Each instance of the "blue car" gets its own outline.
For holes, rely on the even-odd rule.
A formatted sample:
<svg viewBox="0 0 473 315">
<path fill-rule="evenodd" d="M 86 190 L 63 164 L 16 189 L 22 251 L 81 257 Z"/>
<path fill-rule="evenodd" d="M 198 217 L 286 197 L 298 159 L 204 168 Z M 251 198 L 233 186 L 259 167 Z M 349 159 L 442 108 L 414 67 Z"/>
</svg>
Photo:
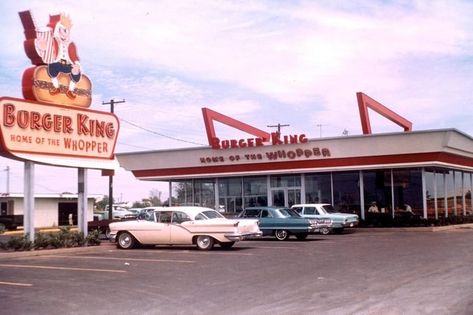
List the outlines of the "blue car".
<svg viewBox="0 0 473 315">
<path fill-rule="evenodd" d="M 288 208 L 268 207 L 250 207 L 245 209 L 239 214 L 238 218 L 244 218 L 259 219 L 259 227 L 263 234 L 263 236 L 274 236 L 279 240 L 283 241 L 288 239 L 292 234 L 299 240 L 305 240 L 310 233 L 318 233 L 322 227 L 330 227 L 333 222 L 329 219 L 320 218 L 314 219 L 307 219 L 302 217 L 296 212 Z"/>
</svg>

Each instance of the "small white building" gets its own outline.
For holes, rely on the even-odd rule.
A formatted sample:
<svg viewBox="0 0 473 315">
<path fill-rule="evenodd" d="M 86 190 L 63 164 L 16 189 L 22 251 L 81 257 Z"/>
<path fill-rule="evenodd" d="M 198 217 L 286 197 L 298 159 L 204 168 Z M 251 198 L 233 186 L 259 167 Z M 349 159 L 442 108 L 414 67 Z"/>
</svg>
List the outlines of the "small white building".
<svg viewBox="0 0 473 315">
<path fill-rule="evenodd" d="M 70 225 L 70 219 L 72 219 L 72 224 L 77 226 L 78 202 L 78 194 L 61 193 L 63 194 L 36 194 L 35 197 L 34 222 L 34 227 L 38 228 L 45 227 L 52 227 L 66 225 Z M 8 215 L 23 216 L 24 212 L 24 195 L 21 193 L 0 194 L 0 216 Z M 88 195 L 87 210 L 87 221 L 93 221 L 93 216 L 94 204 L 96 199 L 103 197 L 102 195 Z"/>
</svg>

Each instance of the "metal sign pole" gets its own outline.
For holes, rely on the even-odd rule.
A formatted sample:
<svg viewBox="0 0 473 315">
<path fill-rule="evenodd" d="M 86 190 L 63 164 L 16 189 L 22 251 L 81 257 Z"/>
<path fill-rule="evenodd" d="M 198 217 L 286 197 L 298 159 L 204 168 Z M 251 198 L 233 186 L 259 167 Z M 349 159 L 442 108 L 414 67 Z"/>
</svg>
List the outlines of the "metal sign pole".
<svg viewBox="0 0 473 315">
<path fill-rule="evenodd" d="M 25 161 L 24 164 L 24 234 L 28 235 L 28 239 L 32 242 L 34 242 L 35 235 L 34 222 L 34 206 L 35 208 L 34 200 L 34 163 L 30 161 Z"/>
<path fill-rule="evenodd" d="M 88 200 L 87 193 L 88 193 L 87 188 L 87 169 L 79 168 L 78 171 L 78 223 L 79 231 L 86 237 L 88 233 L 87 206 L 87 198 Z"/>
</svg>

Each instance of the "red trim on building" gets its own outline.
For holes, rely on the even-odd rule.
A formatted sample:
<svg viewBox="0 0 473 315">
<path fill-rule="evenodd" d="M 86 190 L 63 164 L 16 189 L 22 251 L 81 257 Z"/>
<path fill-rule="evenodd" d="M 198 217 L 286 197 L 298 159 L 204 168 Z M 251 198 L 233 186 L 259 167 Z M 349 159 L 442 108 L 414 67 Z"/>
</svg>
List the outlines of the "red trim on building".
<svg viewBox="0 0 473 315">
<path fill-rule="evenodd" d="M 202 108 L 202 111 L 208 139 L 209 145 L 212 146 L 213 140 L 216 136 L 216 134 L 213 122 L 214 120 L 224 124 L 248 133 L 261 138 L 265 141 L 270 141 L 270 134 L 264 131 L 254 127 L 235 119 L 212 110 L 207 108 Z"/>
<path fill-rule="evenodd" d="M 403 128 L 405 132 L 412 131 L 412 123 L 408 120 L 391 110 L 362 92 L 356 92 L 361 122 L 362 126 L 363 134 L 372 134 L 368 110 L 368 107 L 384 117 L 395 123 Z"/>
<path fill-rule="evenodd" d="M 383 167 L 389 166 L 389 164 L 414 163 L 431 162 L 438 162 L 473 167 L 473 159 L 442 152 L 427 153 L 377 156 L 342 158 L 310 160 L 261 163 L 226 165 L 178 168 L 139 170 L 132 171 L 134 175 L 139 178 L 150 177 L 178 176 L 189 175 L 210 174 L 233 173 L 240 175 L 245 172 L 308 169 L 344 167 L 370 165 L 384 165 Z"/>
</svg>

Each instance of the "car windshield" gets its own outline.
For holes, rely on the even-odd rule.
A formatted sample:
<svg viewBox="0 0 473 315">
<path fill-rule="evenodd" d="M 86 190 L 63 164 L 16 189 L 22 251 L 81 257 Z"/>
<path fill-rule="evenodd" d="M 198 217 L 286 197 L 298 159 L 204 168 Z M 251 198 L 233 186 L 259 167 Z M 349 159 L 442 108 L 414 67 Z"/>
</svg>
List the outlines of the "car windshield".
<svg viewBox="0 0 473 315">
<path fill-rule="evenodd" d="M 321 207 L 325 213 L 336 213 L 339 211 L 336 211 L 332 205 L 324 205 Z"/>
</svg>

